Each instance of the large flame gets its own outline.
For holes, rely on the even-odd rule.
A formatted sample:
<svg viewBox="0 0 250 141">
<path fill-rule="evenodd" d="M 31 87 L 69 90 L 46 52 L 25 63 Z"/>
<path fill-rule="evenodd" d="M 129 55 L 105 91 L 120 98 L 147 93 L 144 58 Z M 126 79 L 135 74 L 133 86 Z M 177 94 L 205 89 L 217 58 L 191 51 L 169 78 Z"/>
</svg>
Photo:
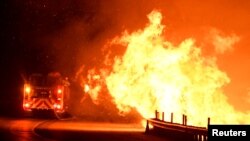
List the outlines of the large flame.
<svg viewBox="0 0 250 141">
<path fill-rule="evenodd" d="M 176 46 L 165 39 L 163 35 L 164 25 L 161 24 L 162 17 L 161 13 L 157 11 L 153 11 L 147 16 L 150 22 L 143 30 L 139 30 L 130 34 L 125 31 L 122 37 L 117 37 L 108 45 L 119 45 L 127 47 L 126 51 L 122 57 L 116 57 L 112 69 L 111 73 L 107 75 L 104 79 L 109 92 L 113 98 L 118 109 L 124 113 L 130 112 L 131 108 L 135 108 L 144 118 L 149 118 L 154 117 L 155 109 L 169 115 L 165 115 L 165 120 L 169 120 L 170 113 L 174 113 L 174 122 L 181 122 L 182 114 L 188 115 L 188 124 L 203 126 L 207 124 L 206 119 L 211 116 L 211 123 L 250 123 L 250 114 L 239 112 L 234 109 L 227 101 L 227 99 L 222 90 L 223 86 L 230 82 L 230 80 L 225 72 L 221 71 L 216 64 L 216 57 L 203 57 L 201 53 L 201 49 L 196 46 L 194 39 L 187 39 Z M 88 86 L 88 91 L 90 91 Z"/>
</svg>

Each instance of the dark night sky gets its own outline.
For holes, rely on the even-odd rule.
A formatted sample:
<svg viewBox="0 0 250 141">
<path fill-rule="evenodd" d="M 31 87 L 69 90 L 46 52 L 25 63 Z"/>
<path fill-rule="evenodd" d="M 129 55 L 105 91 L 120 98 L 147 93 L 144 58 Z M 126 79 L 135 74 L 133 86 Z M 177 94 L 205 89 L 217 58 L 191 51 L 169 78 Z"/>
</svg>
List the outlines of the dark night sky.
<svg viewBox="0 0 250 141">
<path fill-rule="evenodd" d="M 169 30 L 168 38 L 174 41 L 179 41 L 187 37 L 200 37 L 199 31 L 205 27 L 214 27 L 219 29 L 225 33 L 235 33 L 243 38 L 234 51 L 219 57 L 219 67 L 226 71 L 231 79 L 231 84 L 225 89 L 229 96 L 229 101 L 240 106 L 237 108 L 247 109 L 247 103 L 242 103 L 246 96 L 250 87 L 249 48 L 250 4 L 247 0 L 238 1 L 228 0 L 214 0 L 201 2 L 198 0 L 193 0 L 188 2 L 184 0 L 173 1 L 159 0 L 154 1 L 140 0 L 136 1 L 132 0 L 119 1 L 113 0 L 108 1 L 96 0 L 36 0 L 5 0 L 0 3 L 1 9 L 1 30 L 0 34 L 1 42 L 1 53 L 0 57 L 1 73 L 1 90 L 0 99 L 1 104 L 17 102 L 20 100 L 20 91 L 23 81 L 21 76 L 34 72 L 44 72 L 56 70 L 73 77 L 79 67 L 83 64 L 91 66 L 95 66 L 101 59 L 101 47 L 106 41 L 119 34 L 125 29 L 131 31 L 143 27 L 147 21 L 146 15 L 154 9 L 160 9 L 164 15 L 164 22 Z"/>
<path fill-rule="evenodd" d="M 42 0 L 37 2 L 31 1 L 9 1 L 3 5 L 5 10 L 4 13 L 4 20 L 3 30 L 5 45 L 5 52 L 3 58 L 8 60 L 3 61 L 7 66 L 15 64 L 17 68 L 24 69 L 23 71 L 37 71 L 41 70 L 44 71 L 52 69 L 56 69 L 56 64 L 58 60 L 56 58 L 60 50 L 54 48 L 52 48 L 51 40 L 57 36 L 62 36 L 57 33 L 67 26 L 72 20 L 76 18 L 83 17 L 84 10 L 88 11 L 91 18 L 94 15 L 88 8 L 92 9 L 91 5 L 81 4 L 82 5 L 86 5 L 86 8 L 82 6 L 80 8 L 77 4 L 81 2 L 76 2 L 50 1 Z M 67 48 L 60 49 L 62 50 L 64 49 L 66 50 Z"/>
<path fill-rule="evenodd" d="M 95 16 L 95 10 L 97 7 L 96 1 L 89 2 L 81 1 L 68 1 L 54 0 L 56 1 L 44 0 L 35 1 L 29 0 L 22 1 L 14 0 L 2 2 L 1 7 L 2 12 L 1 13 L 1 54 L 0 58 L 1 64 L 1 85 L 2 91 L 0 96 L 2 104 L 14 105 L 12 103 L 20 102 L 20 93 L 23 81 L 22 76 L 25 76 L 33 72 L 40 72 L 59 71 L 67 75 L 73 74 L 76 68 L 74 61 L 76 52 L 79 51 L 75 48 L 71 48 L 67 45 L 63 45 L 59 47 L 53 43 L 57 40 L 61 40 L 59 36 L 63 36 L 61 32 L 74 21 L 81 18 L 81 21 L 86 22 Z M 20 106 L 21 105 L 11 106 L 12 107 Z"/>
<path fill-rule="evenodd" d="M 82 26 L 95 16 L 97 7 L 98 5 L 96 1 L 89 2 L 79 1 L 63 1 L 59 0 L 53 1 L 45 0 L 35 1 L 24 0 L 26 1 L 10 1 L 6 2 L 2 5 L 3 13 L 2 20 L 3 22 L 1 35 L 4 42 L 2 45 L 3 51 L 1 51 L 1 62 L 2 66 L 5 66 L 3 71 L 9 73 L 13 71 L 21 73 L 41 72 L 45 72 L 53 70 L 57 70 L 62 71 L 67 74 L 71 71 L 75 71 L 71 64 L 77 51 L 78 51 L 74 44 L 70 48 L 70 42 L 76 42 L 77 39 L 69 39 L 74 38 L 69 35 L 65 37 L 63 31 L 76 20 L 83 23 Z M 59 44 L 59 42 L 64 40 L 65 38 L 73 41 L 66 42 Z M 62 62 L 63 58 L 67 58 L 67 61 Z M 85 37 L 79 37 L 79 39 L 85 40 Z M 61 66 L 65 63 L 67 67 Z"/>
</svg>

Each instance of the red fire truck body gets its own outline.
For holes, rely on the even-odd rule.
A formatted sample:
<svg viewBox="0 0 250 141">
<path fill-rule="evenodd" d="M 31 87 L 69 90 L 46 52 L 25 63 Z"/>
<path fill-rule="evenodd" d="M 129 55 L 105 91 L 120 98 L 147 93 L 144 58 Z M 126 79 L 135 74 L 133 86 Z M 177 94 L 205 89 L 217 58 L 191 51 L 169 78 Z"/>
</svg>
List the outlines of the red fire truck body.
<svg viewBox="0 0 250 141">
<path fill-rule="evenodd" d="M 59 113 L 64 112 L 67 107 L 67 103 L 69 96 L 69 84 L 64 82 L 66 82 L 59 73 L 51 73 L 47 75 L 37 74 L 32 74 L 24 85 L 23 96 L 23 108 L 25 111 L 42 110 L 52 110 Z"/>
</svg>

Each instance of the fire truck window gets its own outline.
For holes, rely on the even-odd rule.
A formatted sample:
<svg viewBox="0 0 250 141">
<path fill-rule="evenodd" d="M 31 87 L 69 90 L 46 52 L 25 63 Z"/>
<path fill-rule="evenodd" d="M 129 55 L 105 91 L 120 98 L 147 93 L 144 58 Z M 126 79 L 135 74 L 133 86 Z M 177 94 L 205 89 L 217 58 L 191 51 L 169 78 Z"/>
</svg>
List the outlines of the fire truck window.
<svg viewBox="0 0 250 141">
<path fill-rule="evenodd" d="M 30 79 L 30 83 L 34 86 L 42 86 L 44 84 L 44 80 L 42 76 L 38 75 L 33 75 L 35 76 L 31 76 Z"/>
<path fill-rule="evenodd" d="M 46 83 L 47 86 L 55 86 L 60 84 L 60 78 L 58 77 L 48 77 Z"/>
</svg>

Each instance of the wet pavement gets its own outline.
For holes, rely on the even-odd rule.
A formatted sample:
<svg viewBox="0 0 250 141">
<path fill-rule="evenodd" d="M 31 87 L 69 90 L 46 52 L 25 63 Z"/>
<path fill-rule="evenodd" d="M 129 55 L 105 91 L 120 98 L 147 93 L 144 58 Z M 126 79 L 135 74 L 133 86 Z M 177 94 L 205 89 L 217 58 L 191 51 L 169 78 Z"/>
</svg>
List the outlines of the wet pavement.
<svg viewBox="0 0 250 141">
<path fill-rule="evenodd" d="M 64 120 L 50 119 L 16 119 L 0 118 L 0 140 L 17 141 L 69 141 L 67 140 L 81 141 L 85 140 L 92 141 L 104 140 L 117 141 L 153 141 L 151 140 L 158 141 L 162 141 L 166 139 L 151 135 L 146 135 L 144 132 L 144 128 L 140 124 L 136 124 L 132 123 L 131 124 L 125 123 L 111 123 L 93 122 L 89 122 L 81 120 L 71 119 Z"/>
</svg>

